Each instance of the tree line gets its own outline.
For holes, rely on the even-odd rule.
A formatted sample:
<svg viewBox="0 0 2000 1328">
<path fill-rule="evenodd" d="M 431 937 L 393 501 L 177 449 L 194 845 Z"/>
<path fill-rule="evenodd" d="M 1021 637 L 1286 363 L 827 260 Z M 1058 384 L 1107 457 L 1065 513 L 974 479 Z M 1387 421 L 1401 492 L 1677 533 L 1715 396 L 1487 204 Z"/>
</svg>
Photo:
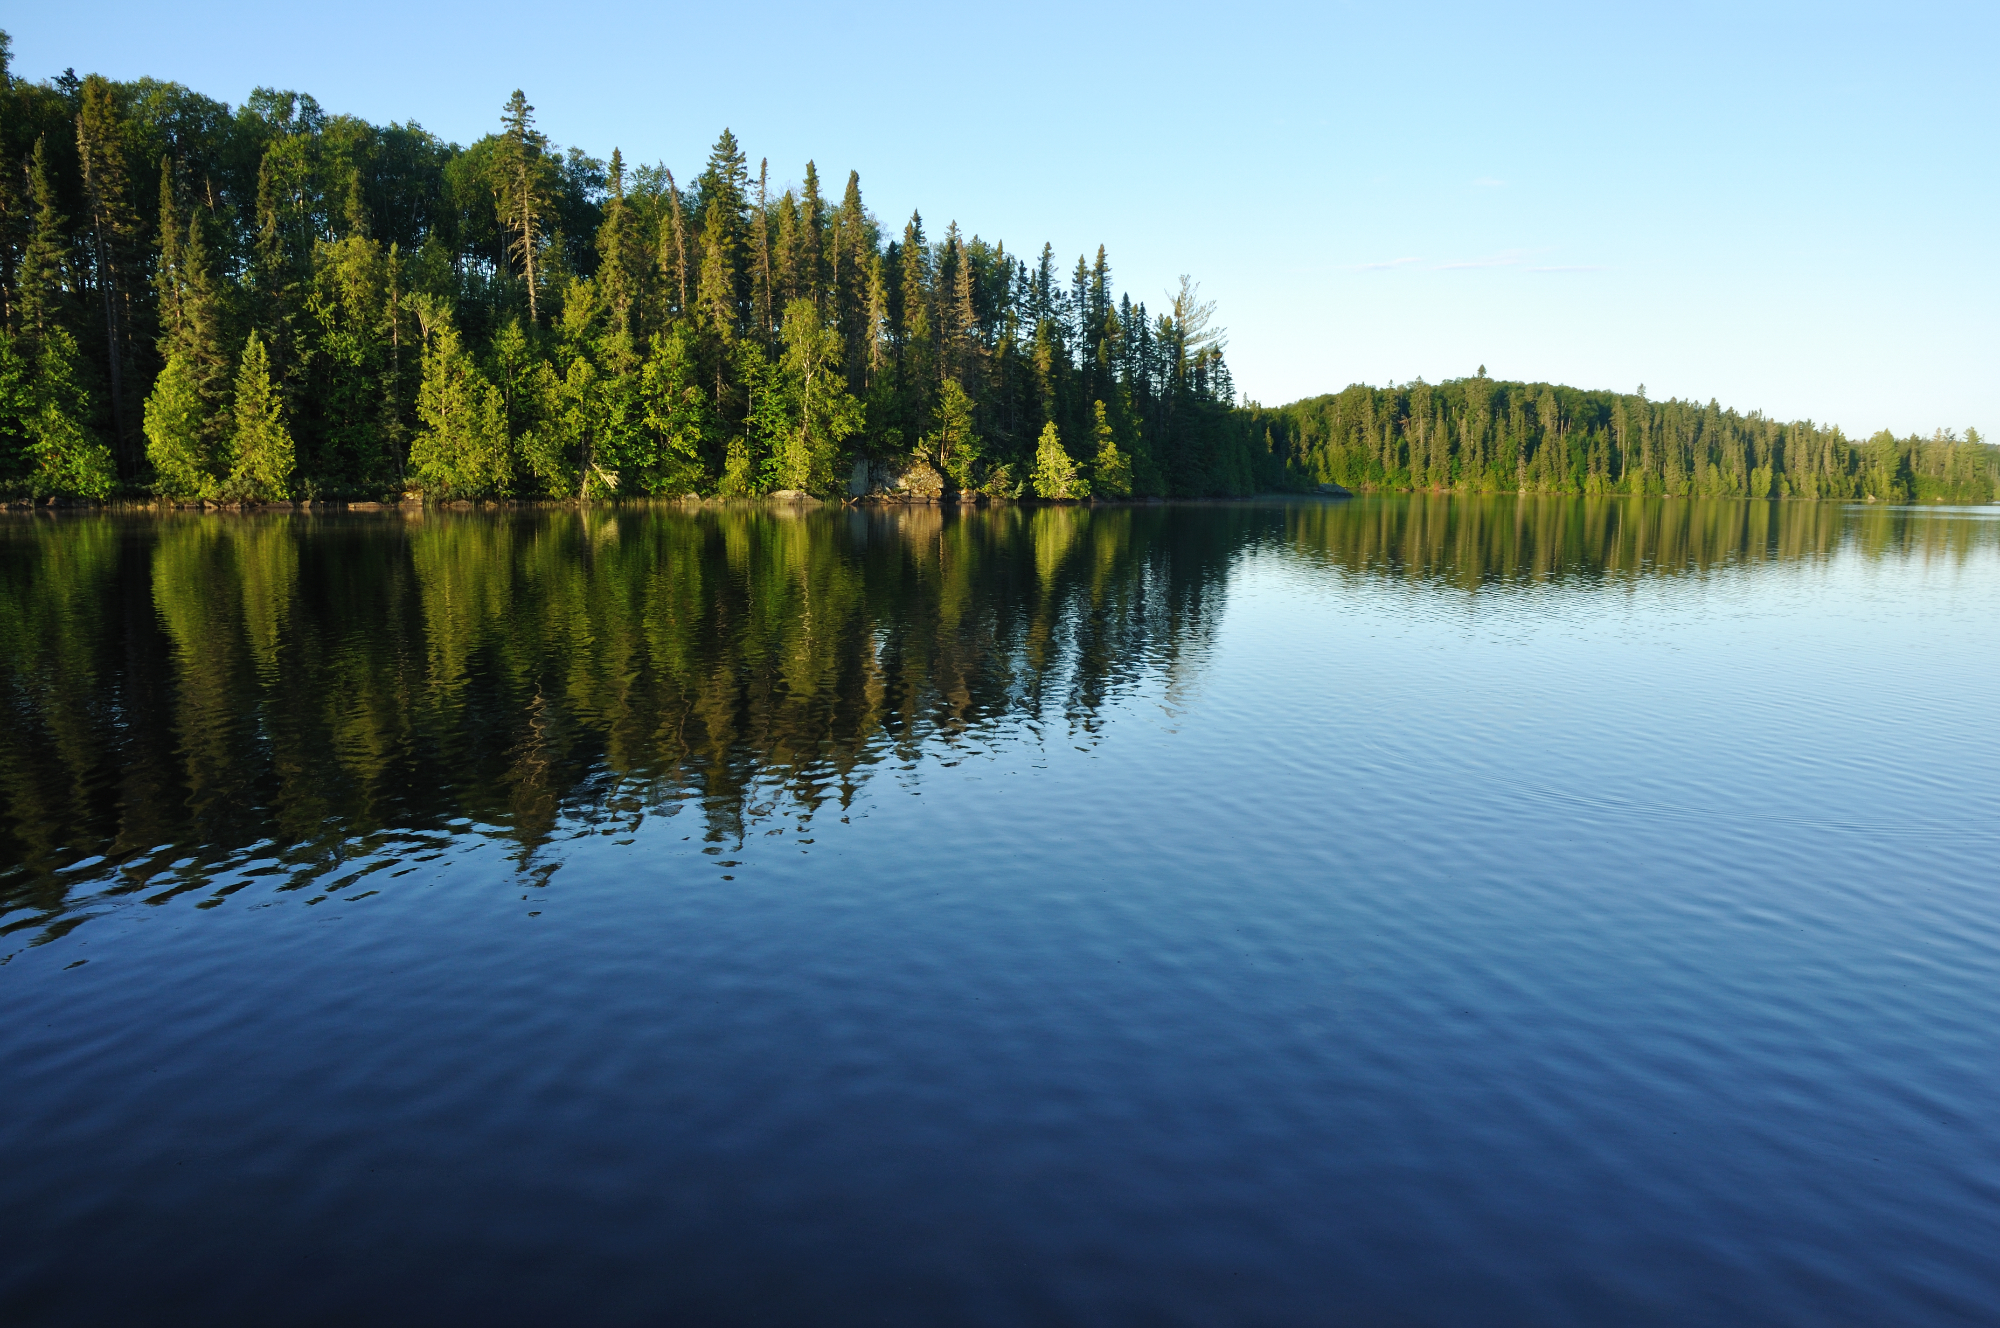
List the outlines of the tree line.
<svg viewBox="0 0 2000 1328">
<path fill-rule="evenodd" d="M 845 491 L 859 461 L 922 492 L 1059 498 L 1230 495 L 1314 487 L 1988 502 L 2000 491 L 2000 449 L 1951 435 L 1848 441 L 1838 429 L 1684 402 L 1486 378 L 1350 389 L 1275 409 L 1238 404 L 1213 308 L 1186 277 L 1159 312 L 1116 292 L 1104 248 L 1063 270 L 1048 244 L 1031 257 L 913 216 L 888 228 L 865 206 L 856 172 L 834 190 L 808 161 L 798 186 L 779 188 L 726 129 L 693 177 L 551 144 L 519 90 L 500 108 L 494 132 L 463 148 L 408 122 L 383 126 L 324 111 L 310 95 L 260 88 L 235 108 L 170 82 L 64 75 L 37 83 L 15 76 L 0 32 L 0 495 L 228 502 L 321 499 L 673 496 Z"/>
<path fill-rule="evenodd" d="M 1261 467 L 1279 488 L 1331 483 L 1354 489 L 1699 497 L 1856 499 L 1889 502 L 1990 502 L 2000 493 L 2000 449 L 1982 442 L 1976 429 L 1899 438 L 1884 430 L 1864 442 L 1849 441 L 1838 428 L 1723 409 L 1717 402 L 1649 401 L 1643 388 L 1628 394 L 1489 379 L 1482 365 L 1477 375 L 1434 385 L 1419 381 L 1383 389 L 1362 385 L 1272 410 L 1250 409 L 1259 427 Z"/>
<path fill-rule="evenodd" d="M 65 75 L 37 83 L 13 75 L 0 33 L 0 488 L 17 497 L 144 495 L 219 502 L 359 498 L 593 497 L 843 490 L 857 459 L 924 473 L 941 490 L 1072 498 L 1250 492 L 1253 430 L 1240 415 L 1212 307 L 1185 278 L 1162 312 L 1115 293 L 1104 249 L 1063 271 L 1049 245 L 1032 257 L 916 215 L 887 228 L 864 204 L 858 173 L 831 189 L 809 161 L 798 186 L 780 189 L 726 129 L 693 178 L 551 144 L 519 90 L 500 109 L 494 132 L 463 148 L 410 123 L 380 125 L 324 111 L 310 95 L 260 88 L 235 109 L 174 83 Z"/>
</svg>

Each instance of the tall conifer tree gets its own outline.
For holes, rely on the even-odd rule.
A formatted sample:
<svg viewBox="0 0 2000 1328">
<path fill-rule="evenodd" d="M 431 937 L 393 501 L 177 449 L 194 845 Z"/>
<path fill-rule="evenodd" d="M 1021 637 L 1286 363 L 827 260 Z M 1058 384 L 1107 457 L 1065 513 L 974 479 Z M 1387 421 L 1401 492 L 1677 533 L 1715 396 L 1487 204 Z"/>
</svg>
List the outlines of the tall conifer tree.
<svg viewBox="0 0 2000 1328">
<path fill-rule="evenodd" d="M 508 253 L 519 263 L 525 280 L 531 323 L 538 321 L 538 268 L 543 227 L 552 208 L 552 168 L 548 158 L 548 139 L 534 127 L 533 108 L 517 88 L 503 108 L 503 130 L 494 156 L 495 170 L 492 186 L 501 223 L 506 232 Z"/>
<path fill-rule="evenodd" d="M 285 423 L 282 401 L 272 382 L 268 354 L 260 336 L 254 330 L 248 337 L 236 377 L 234 395 L 235 427 L 232 464 L 225 491 L 230 498 L 263 502 L 288 499 L 295 462 L 295 446 Z"/>
<path fill-rule="evenodd" d="M 129 477 L 135 469 L 126 424 L 125 381 L 134 311 L 131 286 L 137 267 L 135 251 L 140 231 L 127 194 L 128 183 L 123 144 L 123 116 L 110 82 L 93 74 L 81 84 L 81 107 L 76 119 L 78 156 L 90 239 L 94 282 L 102 309 L 106 350 L 106 371 L 113 430 L 122 475 Z"/>
</svg>

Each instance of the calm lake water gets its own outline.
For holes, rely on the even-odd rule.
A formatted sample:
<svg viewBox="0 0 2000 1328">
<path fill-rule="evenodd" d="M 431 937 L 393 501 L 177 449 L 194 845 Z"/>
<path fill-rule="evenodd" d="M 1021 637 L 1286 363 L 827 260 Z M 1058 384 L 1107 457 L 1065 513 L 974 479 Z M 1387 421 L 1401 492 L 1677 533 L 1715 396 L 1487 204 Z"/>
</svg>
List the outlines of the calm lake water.
<svg viewBox="0 0 2000 1328">
<path fill-rule="evenodd" d="M 2000 1297 L 2000 509 L 1401 497 L 1318 503 L 956 513 L 568 512 L 7 521 L 0 525 L 0 1010 L 0 1320 L 55 1324 L 119 1320 L 1075 1324 L 1993 1324 Z"/>
</svg>

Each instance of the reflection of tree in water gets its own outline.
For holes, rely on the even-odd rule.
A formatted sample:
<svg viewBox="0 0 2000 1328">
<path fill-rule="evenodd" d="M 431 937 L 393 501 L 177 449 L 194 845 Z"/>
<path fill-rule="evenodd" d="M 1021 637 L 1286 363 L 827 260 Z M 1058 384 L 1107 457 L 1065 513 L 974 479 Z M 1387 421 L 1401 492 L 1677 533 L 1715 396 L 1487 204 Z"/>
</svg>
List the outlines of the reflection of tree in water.
<svg viewBox="0 0 2000 1328">
<path fill-rule="evenodd" d="M 1288 510 L 1282 547 L 1352 572 L 1476 588 L 1583 579 L 1708 573 L 1725 567 L 1821 558 L 1849 546 L 1870 557 L 1908 556 L 1957 560 L 2000 543 L 2000 522 L 1956 519 L 1936 509 L 1872 507 L 1828 503 L 1605 498 L 1401 496 L 1292 507 Z"/>
<path fill-rule="evenodd" d="M 870 772 L 933 752 L 947 761 L 1014 730 L 1096 733 L 1111 701 L 1149 679 L 1168 694 L 1203 655 L 1233 560 L 1252 547 L 1327 562 L 1354 574 L 1500 591 L 1575 578 L 1699 575 L 1727 566 L 1815 559 L 1846 547 L 1864 556 L 1957 560 L 2000 545 L 2000 522 L 1897 509 L 1697 500 L 1399 497 L 1341 503 L 1160 508 L 1005 508 L 963 516 L 933 508 L 822 512 L 617 510 L 403 518 L 209 517 L 11 521 L 0 528 L 0 790 L 0 930 L 55 934 L 86 917 L 90 900 L 133 891 L 149 901 L 206 888 L 205 908 L 262 876 L 327 890 L 440 851 L 469 826 L 515 844 L 525 869 L 550 870 L 559 834 L 627 832 L 648 816 L 683 815 L 717 846 L 738 844 L 760 824 L 846 806 Z"/>
<path fill-rule="evenodd" d="M 1180 659 L 1208 630 L 1246 512 L 1193 521 L 1160 509 L 1004 509 L 965 516 L 924 508 L 894 511 L 586 511 L 408 520 L 192 517 L 162 521 L 15 524 L 0 539 L 0 610 L 10 741 L 0 759 L 11 815 L 0 831 L 0 901 L 13 928 L 55 925 L 75 903 L 60 869 L 100 854 L 107 860 L 76 878 L 155 900 L 206 886 L 226 894 L 261 873 L 313 885 L 363 860 L 415 853 L 466 822 L 513 839 L 526 866 L 562 827 L 616 831 L 649 816 L 698 809 L 704 838 L 739 843 L 759 820 L 847 805 L 872 767 L 978 741 L 1018 722 L 1094 731 L 1106 702 Z"/>
</svg>

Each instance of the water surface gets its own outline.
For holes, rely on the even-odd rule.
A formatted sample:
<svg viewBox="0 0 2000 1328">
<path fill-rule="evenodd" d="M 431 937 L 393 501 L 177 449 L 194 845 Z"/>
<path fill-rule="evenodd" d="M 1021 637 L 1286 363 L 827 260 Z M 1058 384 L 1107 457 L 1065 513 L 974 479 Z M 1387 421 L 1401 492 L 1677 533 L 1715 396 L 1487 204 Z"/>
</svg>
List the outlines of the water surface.
<svg viewBox="0 0 2000 1328">
<path fill-rule="evenodd" d="M 1624 500 L 1372 498 L 1336 503 L 892 513 L 632 510 L 352 516 L 19 519 L 0 524 L 0 1001 L 1 1318 L 76 1324 L 132 1316 L 342 1323 L 365 1317 L 911 1323 L 1990 1323 L 2000 1312 L 2000 687 L 2000 511 Z"/>
</svg>

